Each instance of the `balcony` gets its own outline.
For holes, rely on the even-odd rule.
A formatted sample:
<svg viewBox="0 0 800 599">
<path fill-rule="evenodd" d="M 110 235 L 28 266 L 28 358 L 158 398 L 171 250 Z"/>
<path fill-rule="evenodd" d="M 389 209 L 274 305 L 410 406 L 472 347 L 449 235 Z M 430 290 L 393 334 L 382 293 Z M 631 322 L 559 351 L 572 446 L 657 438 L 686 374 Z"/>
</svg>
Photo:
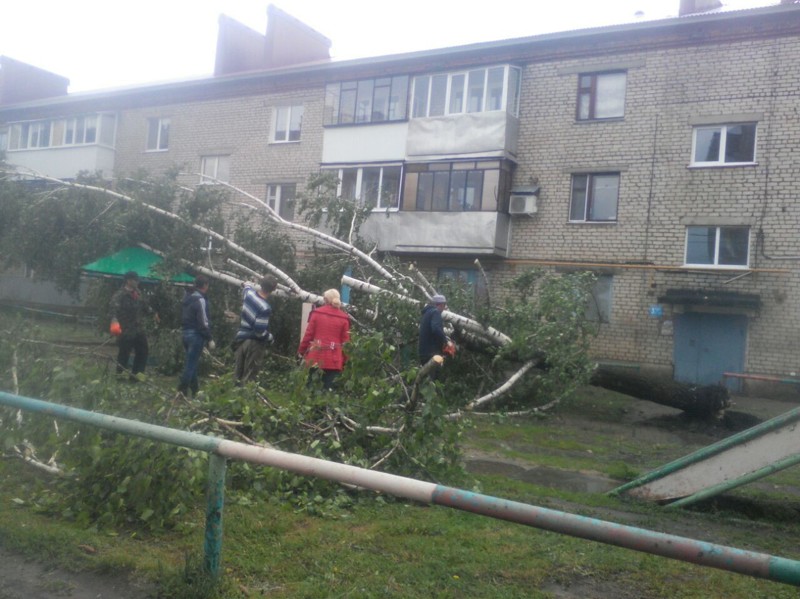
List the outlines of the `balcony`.
<svg viewBox="0 0 800 599">
<path fill-rule="evenodd" d="M 376 244 L 379 251 L 410 254 L 439 254 L 483 256 L 490 255 L 507 256 L 509 233 L 509 218 L 506 214 L 495 212 L 422 212 L 391 211 L 373 213 L 361 228 L 361 235 Z"/>
<path fill-rule="evenodd" d="M 100 145 L 82 145 L 80 146 L 65 146 L 7 151 L 6 160 L 11 164 L 32 170 L 40 174 L 62 179 L 75 178 L 79 172 L 84 171 L 91 173 L 100 172 L 104 178 L 111 178 L 113 174 L 115 154 L 115 149 Z"/>
</svg>

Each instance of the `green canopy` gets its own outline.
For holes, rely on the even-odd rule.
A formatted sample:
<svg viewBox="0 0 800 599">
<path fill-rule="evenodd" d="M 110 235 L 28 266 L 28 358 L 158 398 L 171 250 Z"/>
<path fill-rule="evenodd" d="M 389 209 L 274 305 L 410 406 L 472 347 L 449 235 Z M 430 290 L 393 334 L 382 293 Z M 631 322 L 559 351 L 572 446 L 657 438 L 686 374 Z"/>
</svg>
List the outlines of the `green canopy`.
<svg viewBox="0 0 800 599">
<path fill-rule="evenodd" d="M 163 258 L 151 251 L 140 247 L 129 247 L 85 265 L 81 267 L 82 272 L 89 276 L 95 276 L 117 278 L 122 278 L 124 274 L 130 271 L 136 272 L 142 281 L 149 282 L 161 281 L 165 278 L 155 271 L 156 267 L 163 262 Z M 170 278 L 171 282 L 181 284 L 189 284 L 194 281 L 194 277 L 186 273 L 180 273 Z"/>
</svg>

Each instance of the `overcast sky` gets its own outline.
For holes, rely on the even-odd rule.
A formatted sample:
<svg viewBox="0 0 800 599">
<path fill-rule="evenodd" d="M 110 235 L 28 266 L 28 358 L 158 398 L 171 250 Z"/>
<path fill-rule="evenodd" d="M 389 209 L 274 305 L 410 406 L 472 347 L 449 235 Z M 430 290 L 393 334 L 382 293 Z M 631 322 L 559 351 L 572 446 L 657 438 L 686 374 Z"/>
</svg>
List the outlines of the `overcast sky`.
<svg viewBox="0 0 800 599">
<path fill-rule="evenodd" d="M 214 65 L 218 17 L 222 12 L 263 34 L 266 30 L 267 0 L 113 0 L 0 0 L 0 54 L 34 65 L 71 79 L 70 92 L 91 90 L 211 75 Z M 333 59 L 347 59 L 415 51 L 678 15 L 679 0 L 458 0 L 408 0 L 392 3 L 381 0 L 273 0 L 273 4 L 331 39 Z M 727 7 L 738 8 L 776 4 L 778 0 L 722 0 Z"/>
</svg>

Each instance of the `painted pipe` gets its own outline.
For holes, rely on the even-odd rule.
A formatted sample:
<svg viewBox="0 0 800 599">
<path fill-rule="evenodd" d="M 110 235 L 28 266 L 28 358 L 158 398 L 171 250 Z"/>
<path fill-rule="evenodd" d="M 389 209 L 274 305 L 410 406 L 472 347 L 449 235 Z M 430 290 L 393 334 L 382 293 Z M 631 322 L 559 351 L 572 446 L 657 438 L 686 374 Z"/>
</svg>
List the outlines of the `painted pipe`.
<svg viewBox="0 0 800 599">
<path fill-rule="evenodd" d="M 438 487 L 433 499 L 436 504 L 446 506 L 559 533 L 702 565 L 800 586 L 800 562 L 796 561 L 647 530 L 501 499 L 457 489 Z"/>
<path fill-rule="evenodd" d="M 236 459 L 281 468 L 302 474 L 337 481 L 426 503 L 439 505 L 568 535 L 774 581 L 800 587 L 800 561 L 713 544 L 534 506 L 390 474 L 290 453 L 119 418 L 0 392 L 0 404 L 85 423 L 101 428 L 203 450 L 223 458 Z M 206 551 L 214 552 L 215 538 L 221 543 L 221 523 L 222 501 L 216 498 L 220 519 L 220 529 L 206 534 L 214 537 L 206 545 Z M 211 468 L 222 473 L 214 476 L 213 486 L 220 488 L 224 483 L 224 462 L 216 462 Z M 206 563 L 219 568 L 219 546 L 215 555 L 206 555 Z"/>
</svg>

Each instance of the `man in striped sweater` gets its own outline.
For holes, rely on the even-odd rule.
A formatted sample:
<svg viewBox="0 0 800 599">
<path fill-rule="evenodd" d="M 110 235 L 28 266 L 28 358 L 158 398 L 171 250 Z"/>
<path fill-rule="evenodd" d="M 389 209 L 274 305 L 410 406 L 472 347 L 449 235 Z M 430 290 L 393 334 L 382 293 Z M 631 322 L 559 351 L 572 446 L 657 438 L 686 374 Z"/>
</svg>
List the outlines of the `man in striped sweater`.
<svg viewBox="0 0 800 599">
<path fill-rule="evenodd" d="M 240 324 L 233 344 L 235 359 L 235 377 L 237 384 L 255 380 L 259 373 L 267 345 L 273 343 L 274 337 L 269 329 L 269 323 L 272 312 L 271 306 L 267 301 L 271 294 L 277 287 L 277 280 L 271 274 L 262 278 L 258 287 L 251 283 L 245 283 L 243 290 L 243 303 L 240 318 Z"/>
</svg>

